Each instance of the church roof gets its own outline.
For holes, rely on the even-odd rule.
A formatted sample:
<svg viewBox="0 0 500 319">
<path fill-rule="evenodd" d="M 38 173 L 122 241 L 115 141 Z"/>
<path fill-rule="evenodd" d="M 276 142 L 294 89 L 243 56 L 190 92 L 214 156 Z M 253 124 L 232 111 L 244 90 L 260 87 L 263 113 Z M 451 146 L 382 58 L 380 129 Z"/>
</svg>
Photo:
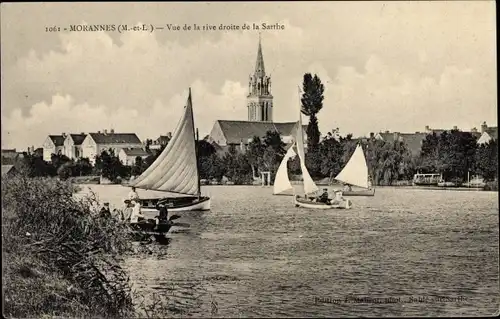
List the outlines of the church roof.
<svg viewBox="0 0 500 319">
<path fill-rule="evenodd" d="M 265 136 L 267 131 L 272 131 L 277 130 L 283 136 L 289 136 L 295 133 L 297 122 L 287 122 L 283 123 L 269 122 L 236 121 L 227 120 L 217 120 L 218 123 L 226 139 L 226 144 L 238 144 L 242 142 L 246 143 L 255 136 L 261 137 L 261 138 Z M 304 133 L 306 130 L 308 125 L 303 125 Z"/>
</svg>

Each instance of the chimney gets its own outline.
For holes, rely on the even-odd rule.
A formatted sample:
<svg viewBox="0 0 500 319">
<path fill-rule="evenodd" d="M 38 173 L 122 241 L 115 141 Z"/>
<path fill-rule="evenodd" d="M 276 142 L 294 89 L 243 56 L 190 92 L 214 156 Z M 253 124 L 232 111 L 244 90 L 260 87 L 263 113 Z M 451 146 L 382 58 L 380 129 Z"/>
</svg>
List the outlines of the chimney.
<svg viewBox="0 0 500 319">
<path fill-rule="evenodd" d="M 104 129 L 103 131 L 106 136 L 107 133 L 107 129 Z"/>
<path fill-rule="evenodd" d="M 458 127 L 457 126 L 453 126 L 453 130 L 458 130 Z"/>
<path fill-rule="evenodd" d="M 488 127 L 486 123 L 486 122 L 485 120 L 481 126 L 481 133 L 484 133 Z"/>
<path fill-rule="evenodd" d="M 426 124 L 425 129 L 426 131 L 430 131 L 431 130 L 429 126 L 427 125 Z"/>
<path fill-rule="evenodd" d="M 111 130 L 110 128 L 110 133 L 113 134 L 115 133 L 113 132 L 115 132 L 113 128 Z"/>
</svg>

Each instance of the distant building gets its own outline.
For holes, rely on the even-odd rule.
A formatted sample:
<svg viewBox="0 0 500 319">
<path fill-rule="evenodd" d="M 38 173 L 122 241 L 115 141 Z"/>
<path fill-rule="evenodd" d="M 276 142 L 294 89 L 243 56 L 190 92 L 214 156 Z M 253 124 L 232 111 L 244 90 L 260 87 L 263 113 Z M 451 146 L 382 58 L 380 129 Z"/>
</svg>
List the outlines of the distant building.
<svg viewBox="0 0 500 319">
<path fill-rule="evenodd" d="M 28 147 L 27 153 L 32 155 L 37 156 L 43 157 L 43 148 L 36 148 L 36 150 L 34 146 L 30 146 L 32 147 Z"/>
<path fill-rule="evenodd" d="M 122 148 L 119 153 L 118 157 L 123 164 L 127 166 L 132 166 L 135 164 L 136 160 L 137 157 L 141 157 L 143 159 L 147 158 L 150 154 L 148 152 L 141 148 Z"/>
<path fill-rule="evenodd" d="M 498 136 L 498 127 L 488 127 L 485 121 L 481 126 L 481 134 L 478 140 L 478 144 L 484 144 L 489 142 L 493 140 L 497 140 Z"/>
<path fill-rule="evenodd" d="M 72 159 L 76 159 L 82 157 L 82 144 L 86 137 L 86 133 L 82 133 L 78 134 L 68 134 L 65 139 L 64 142 L 64 150 L 63 154 L 67 156 L 68 158 Z"/>
<path fill-rule="evenodd" d="M 105 130 L 102 132 L 98 131 L 97 133 L 88 133 L 82 144 L 82 157 L 89 158 L 90 163 L 95 164 L 95 160 L 96 156 L 101 154 L 104 151 L 112 150 L 117 157 L 122 148 L 142 148 L 143 146 L 141 141 L 135 133 L 115 133 L 113 129 L 109 131 Z"/>
<path fill-rule="evenodd" d="M 217 120 L 214 125 L 207 139 L 208 143 L 209 142 L 218 146 L 215 148 L 225 153 L 231 145 L 235 146 L 238 151 L 245 152 L 248 145 L 253 139 L 256 136 L 262 139 L 266 134 L 267 131 L 278 131 L 281 135 L 282 139 L 285 144 L 290 144 L 293 142 L 298 126 L 298 122 L 279 123 L 267 122 L 232 121 L 224 120 Z M 304 142 L 306 143 L 306 137 L 305 130 L 307 126 L 303 125 Z"/>
<path fill-rule="evenodd" d="M 19 153 L 15 150 L 17 149 L 2 149 L 1 152 L 1 161 L 2 165 L 13 165 L 19 156 Z"/>
<path fill-rule="evenodd" d="M 67 137 L 65 133 L 60 134 L 62 135 L 49 135 L 46 139 L 43 145 L 43 160 L 49 162 L 51 161 L 51 158 L 52 154 L 64 154 L 64 142 L 66 138 Z"/>
<path fill-rule="evenodd" d="M 443 132 L 453 130 L 459 130 L 457 126 L 455 126 L 451 129 L 433 129 L 426 125 L 424 132 L 406 133 L 395 132 L 391 132 L 387 131 L 374 134 L 372 132 L 371 134 L 374 138 L 379 140 L 383 140 L 387 142 L 392 142 L 398 140 L 405 143 L 412 154 L 413 155 L 419 155 L 421 148 L 423 142 L 429 134 L 435 134 L 438 136 L 442 134 Z M 478 138 L 478 143 L 480 143 L 481 137 L 485 135 L 484 140 L 488 140 L 488 138 L 484 133 L 489 128 L 485 127 L 485 123 L 483 123 L 482 129 L 483 135 L 478 132 L 476 128 L 472 128 L 469 132 L 475 137 Z M 497 127 L 490 129 L 491 135 L 497 136 Z"/>
<path fill-rule="evenodd" d="M 392 132 L 387 131 L 383 132 L 374 134 L 374 138 L 379 140 L 383 140 L 387 142 L 392 142 L 397 141 L 404 142 L 408 148 L 408 149 L 412 155 L 417 156 L 420 152 L 422 144 L 429 132 L 402 133 L 398 132 Z"/>
<path fill-rule="evenodd" d="M 158 150 L 162 147 L 168 144 L 168 143 L 172 137 L 172 135 L 170 132 L 166 135 L 160 135 L 157 139 L 152 141 L 151 145 L 148 147 L 152 150 Z"/>
</svg>

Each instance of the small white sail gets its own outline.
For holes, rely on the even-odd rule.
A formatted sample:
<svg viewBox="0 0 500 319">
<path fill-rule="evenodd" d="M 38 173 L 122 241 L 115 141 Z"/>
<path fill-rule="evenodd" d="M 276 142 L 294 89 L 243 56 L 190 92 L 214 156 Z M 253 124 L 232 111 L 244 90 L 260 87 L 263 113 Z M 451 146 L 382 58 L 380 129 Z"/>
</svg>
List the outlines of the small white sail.
<svg viewBox="0 0 500 319">
<path fill-rule="evenodd" d="M 368 177 L 368 169 L 366 161 L 362 147 L 358 144 L 353 154 L 346 165 L 343 169 L 335 178 L 336 180 L 353 185 L 365 188 L 369 188 Z"/>
<path fill-rule="evenodd" d="M 294 143 L 288 150 L 279 166 L 278 170 L 275 177 L 274 186 L 274 194 L 279 194 L 288 190 L 293 189 L 293 187 L 290 182 L 288 174 L 288 169 L 287 165 L 290 158 L 296 156 L 294 149 Z"/>
<path fill-rule="evenodd" d="M 138 188 L 192 195 L 199 195 L 199 180 L 197 164 L 192 105 L 190 90 L 184 113 L 173 134 L 171 139 L 159 157 L 153 162 L 149 168 L 133 181 L 130 185 Z"/>
<path fill-rule="evenodd" d="M 305 194 L 310 194 L 315 192 L 319 190 L 319 189 L 312 179 L 306 167 L 305 162 L 305 156 L 303 136 L 304 135 L 302 125 L 302 113 L 299 107 L 299 115 L 298 126 L 296 134 L 297 151 L 300 161 L 301 169 L 303 177 L 303 181 L 304 191 Z M 299 89 L 299 97 L 300 95 L 300 87 Z"/>
</svg>

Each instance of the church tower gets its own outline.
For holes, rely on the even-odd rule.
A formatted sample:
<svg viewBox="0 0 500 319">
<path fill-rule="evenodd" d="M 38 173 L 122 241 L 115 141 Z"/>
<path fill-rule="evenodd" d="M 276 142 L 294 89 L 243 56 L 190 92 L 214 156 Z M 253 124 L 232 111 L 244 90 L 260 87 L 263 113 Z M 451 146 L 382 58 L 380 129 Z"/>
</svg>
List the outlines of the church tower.
<svg viewBox="0 0 500 319">
<path fill-rule="evenodd" d="M 260 36 L 259 37 L 259 43 L 256 64 L 254 74 L 250 75 L 249 84 L 249 93 L 247 97 L 248 121 L 272 122 L 273 97 L 271 94 L 271 80 L 269 76 L 266 76 L 262 51 Z"/>
</svg>

